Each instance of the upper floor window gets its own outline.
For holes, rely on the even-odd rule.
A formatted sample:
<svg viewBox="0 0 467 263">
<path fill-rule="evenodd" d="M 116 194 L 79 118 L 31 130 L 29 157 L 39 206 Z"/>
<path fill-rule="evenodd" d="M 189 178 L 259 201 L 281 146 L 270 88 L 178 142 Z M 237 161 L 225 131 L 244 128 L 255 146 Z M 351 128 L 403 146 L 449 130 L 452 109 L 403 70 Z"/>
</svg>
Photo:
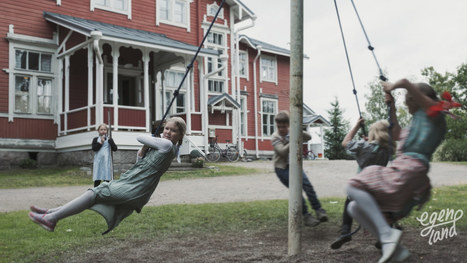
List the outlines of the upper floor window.
<svg viewBox="0 0 467 263">
<path fill-rule="evenodd" d="M 248 56 L 247 52 L 244 51 L 240 51 L 239 54 L 239 73 L 240 77 L 248 78 Z"/>
<path fill-rule="evenodd" d="M 193 1 L 189 0 L 157 0 L 156 5 L 156 24 L 162 23 L 169 24 L 186 28 L 189 32 L 190 13 L 189 4 Z"/>
<path fill-rule="evenodd" d="M 51 62 L 52 56 L 51 54 L 43 53 L 39 52 L 16 49 L 15 52 L 15 69 L 21 69 L 30 71 L 34 71 L 51 72 Z"/>
<path fill-rule="evenodd" d="M 207 5 L 207 15 L 210 16 L 215 16 L 219 8 L 219 4 L 218 6 L 216 2 L 212 3 L 214 4 Z M 218 18 L 224 18 L 223 9 L 221 9 L 221 11 L 219 13 Z"/>
<path fill-rule="evenodd" d="M 224 91 L 224 85 L 225 81 L 223 80 L 217 80 L 209 79 L 208 82 L 208 91 L 214 93 L 223 93 Z"/>
<path fill-rule="evenodd" d="M 261 66 L 261 81 L 264 81 L 277 82 L 277 67 L 276 58 L 272 56 L 262 55 L 261 58 L 260 62 Z"/>
<path fill-rule="evenodd" d="M 225 46 L 224 35 L 225 34 L 213 32 L 209 32 L 209 33 L 206 40 L 209 41 L 207 42 L 215 45 L 224 46 Z"/>
<path fill-rule="evenodd" d="M 94 11 L 95 8 L 109 11 L 117 13 L 124 14 L 128 16 L 128 19 L 131 19 L 131 0 L 91 0 L 91 11 Z"/>
</svg>

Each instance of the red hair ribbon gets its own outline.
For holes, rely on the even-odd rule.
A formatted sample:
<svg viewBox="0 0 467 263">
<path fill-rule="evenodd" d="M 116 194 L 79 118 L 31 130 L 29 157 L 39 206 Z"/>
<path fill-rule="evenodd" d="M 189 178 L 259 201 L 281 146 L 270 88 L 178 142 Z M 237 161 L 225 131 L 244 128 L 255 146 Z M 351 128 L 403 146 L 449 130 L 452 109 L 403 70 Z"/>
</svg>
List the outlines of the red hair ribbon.
<svg viewBox="0 0 467 263">
<path fill-rule="evenodd" d="M 427 115 L 431 117 L 435 117 L 436 116 L 441 112 L 449 112 L 449 108 L 450 109 L 461 106 L 461 104 L 452 100 L 452 96 L 451 95 L 448 91 L 444 91 L 441 97 L 445 100 L 440 100 L 437 104 L 430 107 L 427 111 Z"/>
</svg>

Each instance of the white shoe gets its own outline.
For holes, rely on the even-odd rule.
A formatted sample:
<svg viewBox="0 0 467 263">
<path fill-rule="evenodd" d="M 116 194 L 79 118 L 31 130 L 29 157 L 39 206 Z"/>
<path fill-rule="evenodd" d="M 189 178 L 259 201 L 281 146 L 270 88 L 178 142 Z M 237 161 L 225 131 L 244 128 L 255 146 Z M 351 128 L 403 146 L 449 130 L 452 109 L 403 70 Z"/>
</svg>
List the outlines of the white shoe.
<svg viewBox="0 0 467 263">
<path fill-rule="evenodd" d="M 391 233 L 389 237 L 383 241 L 381 241 L 382 245 L 382 256 L 379 260 L 378 263 L 384 263 L 388 262 L 388 261 L 395 252 L 400 240 L 402 233 L 403 232 L 397 229 L 391 229 Z"/>
</svg>

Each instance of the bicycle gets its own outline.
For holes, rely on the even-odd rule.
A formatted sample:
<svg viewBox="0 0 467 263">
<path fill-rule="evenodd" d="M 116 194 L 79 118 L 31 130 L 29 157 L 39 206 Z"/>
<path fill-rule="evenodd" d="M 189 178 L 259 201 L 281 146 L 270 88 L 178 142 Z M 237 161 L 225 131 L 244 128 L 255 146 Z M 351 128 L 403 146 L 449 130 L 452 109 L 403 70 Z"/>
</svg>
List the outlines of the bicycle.
<svg viewBox="0 0 467 263">
<path fill-rule="evenodd" d="M 307 160 L 315 160 L 317 157 L 315 153 L 311 150 L 307 151 L 309 150 L 304 150 L 303 153 L 303 158 Z"/>
<path fill-rule="evenodd" d="M 217 142 L 217 135 L 216 138 L 211 140 L 209 144 L 208 150 L 209 154 L 206 154 L 206 159 L 211 162 L 216 162 L 220 159 L 221 155 L 225 157 L 230 161 L 234 162 L 238 160 L 239 158 L 239 152 L 236 146 L 234 145 L 230 145 L 229 147 L 230 140 L 226 140 L 227 145 L 225 149 L 222 149 Z"/>
</svg>

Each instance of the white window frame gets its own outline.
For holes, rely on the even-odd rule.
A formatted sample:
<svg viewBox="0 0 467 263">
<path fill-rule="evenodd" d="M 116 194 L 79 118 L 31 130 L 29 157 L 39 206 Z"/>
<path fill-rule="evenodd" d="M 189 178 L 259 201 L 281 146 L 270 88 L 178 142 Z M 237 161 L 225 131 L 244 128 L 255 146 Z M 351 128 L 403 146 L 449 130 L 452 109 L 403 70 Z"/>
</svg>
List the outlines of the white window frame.
<svg viewBox="0 0 467 263">
<path fill-rule="evenodd" d="M 277 86 L 277 57 L 275 56 L 265 55 L 261 55 L 260 60 L 260 82 L 274 82 Z M 271 72 L 273 76 L 269 77 L 269 74 L 265 74 L 268 75 L 268 76 L 265 76 L 264 71 L 267 70 Z M 264 60 L 268 60 L 272 62 L 272 65 L 265 65 Z"/>
<path fill-rule="evenodd" d="M 98 3 L 99 0 L 91 0 L 90 3 L 90 10 L 93 11 L 96 9 L 99 9 L 108 11 L 120 14 L 127 15 L 128 19 L 132 19 L 132 0 L 120 0 L 123 2 L 124 8 L 123 10 L 114 7 L 114 3 L 118 0 L 104 0 L 107 4 L 101 5 L 103 4 Z"/>
<path fill-rule="evenodd" d="M 213 78 L 209 78 L 208 80 L 208 84 L 207 91 L 208 89 L 208 94 L 218 94 L 227 93 L 226 88 L 226 81 L 223 79 Z M 222 83 L 222 87 L 221 90 L 215 90 L 208 88 L 210 87 L 210 83 L 214 83 L 212 84 L 215 85 L 215 83 Z"/>
<path fill-rule="evenodd" d="M 248 57 L 248 53 L 249 52 L 240 50 L 238 59 L 239 59 L 238 65 L 239 65 L 238 73 L 241 78 L 246 78 L 248 81 L 249 77 L 249 70 L 248 63 L 249 59 Z M 244 73 L 242 75 L 241 73 L 241 69 L 244 69 Z M 243 54 L 245 59 L 243 60 L 242 61 L 241 57 Z"/>
<path fill-rule="evenodd" d="M 247 105 L 247 96 L 243 95 L 241 95 L 240 100 L 240 106 L 241 104 L 240 111 L 240 121 L 241 133 L 241 137 L 248 139 L 248 113 L 249 113 Z M 243 123 L 243 127 L 242 125 Z"/>
<path fill-rule="evenodd" d="M 156 0 L 156 24 L 158 27 L 161 23 L 179 27 L 186 28 L 187 32 L 191 31 L 190 27 L 191 23 L 190 14 L 190 4 L 194 1 L 192 0 Z M 184 15 L 185 23 L 179 23 L 174 21 L 174 15 L 175 9 L 174 7 L 176 3 L 180 3 L 184 4 Z M 168 15 L 168 19 L 162 19 L 160 14 L 161 8 L 161 2 L 163 1 L 167 1 L 169 13 Z"/>
<path fill-rule="evenodd" d="M 270 138 L 274 132 L 276 128 L 275 127 L 274 118 L 276 114 L 277 116 L 278 110 L 278 99 L 264 98 L 260 98 L 260 102 L 261 108 L 260 112 L 261 120 L 261 137 L 264 138 Z M 265 101 L 269 101 L 274 102 L 274 112 L 263 112 L 263 102 Z M 265 135 L 263 126 L 264 124 L 264 115 L 266 114 L 268 115 L 268 119 L 267 128 L 268 131 Z M 270 117 L 270 116 L 272 116 L 272 121 Z M 271 128 L 272 126 L 272 130 L 271 132 Z"/>
<path fill-rule="evenodd" d="M 187 111 L 187 85 L 188 87 L 187 79 L 185 79 L 185 80 L 182 87 L 180 88 L 178 96 L 182 95 L 183 97 L 183 110 L 179 112 L 178 110 L 180 107 L 178 104 L 177 100 L 175 100 L 169 112 L 169 113 L 173 115 L 178 114 L 185 114 Z M 174 91 L 177 90 L 180 83 L 174 83 L 174 85 L 168 85 L 168 82 L 167 77 L 164 76 L 163 84 L 164 86 L 164 91 L 163 98 L 165 102 L 162 105 L 166 106 L 162 109 L 164 113 L 167 109 L 167 107 L 171 100 L 172 100 Z M 169 74 L 175 74 L 179 75 L 183 77 L 185 73 L 182 71 L 174 69 L 169 69 L 164 72 L 164 75 Z M 167 94 L 169 94 L 168 98 L 167 99 Z M 162 94 L 162 89 L 161 92 Z"/>
<path fill-rule="evenodd" d="M 219 4 L 218 6 L 216 2 L 211 3 L 213 4 L 208 4 L 206 13 L 209 17 L 210 16 L 214 17 L 217 12 L 218 8 L 219 10 Z M 219 13 L 218 18 L 224 18 L 224 10 L 223 7 Z"/>
<path fill-rule="evenodd" d="M 9 74 L 9 109 L 8 111 L 9 121 L 13 121 L 15 117 L 33 118 L 40 119 L 54 119 L 54 116 L 57 112 L 57 86 L 55 73 L 57 67 L 56 63 L 55 48 L 45 47 L 51 45 L 50 40 L 38 38 L 29 37 L 36 45 L 29 45 L 27 41 L 23 42 L 22 40 L 17 41 L 14 39 L 22 39 L 26 40 L 28 36 L 19 35 L 12 33 L 8 33 L 9 43 L 9 67 L 7 71 Z M 20 50 L 37 53 L 51 55 L 50 66 L 50 72 L 45 71 L 16 68 L 16 50 Z M 16 77 L 19 76 L 30 77 L 29 91 L 28 112 L 22 112 L 16 111 Z M 41 79 L 51 80 L 50 109 L 50 113 L 44 113 L 38 112 L 38 80 Z"/>
</svg>

